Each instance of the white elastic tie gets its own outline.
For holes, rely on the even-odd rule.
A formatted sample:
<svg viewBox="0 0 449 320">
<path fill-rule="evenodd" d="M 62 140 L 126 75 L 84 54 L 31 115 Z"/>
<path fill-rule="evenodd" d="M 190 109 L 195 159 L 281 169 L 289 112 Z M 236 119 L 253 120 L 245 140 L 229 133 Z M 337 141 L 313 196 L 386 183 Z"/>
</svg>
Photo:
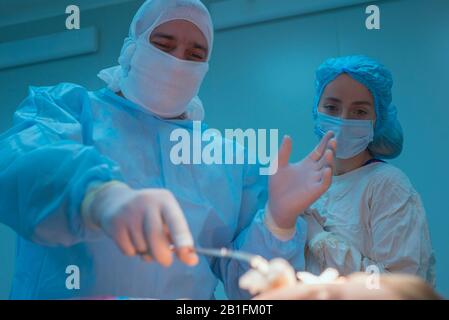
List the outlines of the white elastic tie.
<svg viewBox="0 0 449 320">
<path fill-rule="evenodd" d="M 117 66 L 109 68 L 100 71 L 97 76 L 107 84 L 108 89 L 109 89 L 114 92 L 119 92 L 120 90 L 120 85 L 119 87 L 121 77 L 121 73 L 122 71 L 120 66 Z"/>
</svg>

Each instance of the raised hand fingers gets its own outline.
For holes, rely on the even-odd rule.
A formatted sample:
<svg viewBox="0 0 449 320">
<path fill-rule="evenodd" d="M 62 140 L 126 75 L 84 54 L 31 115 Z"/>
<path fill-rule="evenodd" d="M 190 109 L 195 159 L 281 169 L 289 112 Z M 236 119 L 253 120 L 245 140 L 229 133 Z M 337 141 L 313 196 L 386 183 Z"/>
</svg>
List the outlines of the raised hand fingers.
<svg viewBox="0 0 449 320">
<path fill-rule="evenodd" d="M 323 156 L 318 161 L 318 167 L 321 171 L 322 168 L 328 167 L 333 168 L 334 166 L 334 154 L 333 150 L 329 149 L 326 149 Z"/>
<path fill-rule="evenodd" d="M 331 168 L 327 167 L 328 168 L 324 168 L 321 178 L 319 182 L 319 192 L 322 194 L 327 191 L 330 186 L 332 182 L 332 177 L 333 173 Z"/>
<path fill-rule="evenodd" d="M 282 168 L 288 165 L 292 149 L 292 139 L 288 136 L 284 136 L 280 149 L 278 153 L 277 161 L 278 163 L 278 168 Z"/>
<path fill-rule="evenodd" d="M 331 149 L 334 153 L 335 154 L 336 154 L 337 142 L 335 138 L 335 137 L 331 139 L 328 144 L 328 149 Z"/>
<path fill-rule="evenodd" d="M 309 158 L 313 160 L 313 161 L 317 161 L 321 159 L 323 156 L 325 152 L 325 151 L 328 147 L 329 141 L 334 137 L 334 133 L 331 131 L 330 131 L 326 133 L 326 134 L 322 139 L 317 147 L 309 154 Z"/>
</svg>

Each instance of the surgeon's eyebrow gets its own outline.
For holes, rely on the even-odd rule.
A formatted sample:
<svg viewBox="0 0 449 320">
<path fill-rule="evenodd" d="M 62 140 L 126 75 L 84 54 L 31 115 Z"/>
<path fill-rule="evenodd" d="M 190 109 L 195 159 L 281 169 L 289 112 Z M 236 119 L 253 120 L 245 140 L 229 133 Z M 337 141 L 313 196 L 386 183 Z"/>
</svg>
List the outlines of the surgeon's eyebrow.
<svg viewBox="0 0 449 320">
<path fill-rule="evenodd" d="M 151 38 L 157 38 L 155 37 L 159 38 L 163 38 L 169 40 L 175 40 L 175 37 L 167 34 L 161 33 L 156 33 L 152 35 Z"/>
</svg>

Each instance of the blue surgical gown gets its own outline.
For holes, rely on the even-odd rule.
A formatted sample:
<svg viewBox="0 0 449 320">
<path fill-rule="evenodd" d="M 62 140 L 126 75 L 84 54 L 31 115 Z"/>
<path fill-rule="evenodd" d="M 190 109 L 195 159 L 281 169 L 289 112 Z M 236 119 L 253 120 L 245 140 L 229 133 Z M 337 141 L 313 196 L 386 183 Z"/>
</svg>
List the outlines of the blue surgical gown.
<svg viewBox="0 0 449 320">
<path fill-rule="evenodd" d="M 142 298 L 173 299 L 181 298 L 212 299 L 219 278 L 223 281 L 227 295 L 231 298 L 248 298 L 247 294 L 238 288 L 238 279 L 248 268 L 247 264 L 232 260 L 201 257 L 198 265 L 194 267 L 185 266 L 176 259 L 171 267 L 165 268 L 155 263 L 146 263 L 137 257 L 130 258 L 123 255 L 111 239 L 100 232 L 87 229 L 80 216 L 80 207 L 89 184 L 103 181 L 120 180 L 135 188 L 166 188 L 173 192 L 181 206 L 191 229 L 196 244 L 205 247 L 227 247 L 262 255 L 268 259 L 279 256 L 289 260 L 296 269 L 304 269 L 305 222 L 299 221 L 295 236 L 290 241 L 281 241 L 269 232 L 263 222 L 263 210 L 267 197 L 266 180 L 255 165 L 220 165 L 190 164 L 174 165 L 170 160 L 170 151 L 175 142 L 170 141 L 170 133 L 179 127 L 192 131 L 192 122 L 187 120 L 163 120 L 149 113 L 137 105 L 106 89 L 93 92 L 74 84 L 64 83 L 53 87 L 31 87 L 29 95 L 14 114 L 14 126 L 0 137 L 0 221 L 15 230 L 18 235 L 15 273 L 10 298 L 15 299 L 60 299 L 99 296 L 124 296 Z M 80 289 L 65 286 L 70 273 L 66 273 L 66 268 L 73 265 L 79 267 Z"/>
</svg>

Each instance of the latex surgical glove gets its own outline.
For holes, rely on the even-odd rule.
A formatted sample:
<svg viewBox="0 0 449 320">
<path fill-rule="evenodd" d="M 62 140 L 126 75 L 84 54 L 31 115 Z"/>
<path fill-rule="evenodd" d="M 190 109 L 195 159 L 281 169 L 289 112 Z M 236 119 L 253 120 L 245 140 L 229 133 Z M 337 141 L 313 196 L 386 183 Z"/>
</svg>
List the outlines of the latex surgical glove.
<svg viewBox="0 0 449 320">
<path fill-rule="evenodd" d="M 251 269 L 239 278 L 239 287 L 242 289 L 248 290 L 251 295 L 258 294 L 278 288 L 293 286 L 297 283 L 295 271 L 288 261 L 281 258 L 276 258 L 271 260 L 267 263 L 266 268 L 260 269 Z"/>
<path fill-rule="evenodd" d="M 290 137 L 284 137 L 278 156 L 278 170 L 274 175 L 270 176 L 269 185 L 269 199 L 268 206 L 271 217 L 278 227 L 284 229 L 291 229 L 295 227 L 297 217 L 323 194 L 330 186 L 332 180 L 334 157 L 336 146 L 333 132 L 328 132 L 323 138 L 317 147 L 304 159 L 297 163 L 289 164 L 289 160 L 292 149 L 292 141 Z"/>
<path fill-rule="evenodd" d="M 125 255 L 132 256 L 139 254 L 148 262 L 154 259 L 163 266 L 170 266 L 173 260 L 173 242 L 176 253 L 180 260 L 188 265 L 195 265 L 198 261 L 198 257 L 193 251 L 193 239 L 186 220 L 177 201 L 171 192 L 165 189 L 153 189 L 133 190 L 125 184 L 118 182 L 113 182 L 101 185 L 89 191 L 83 203 L 82 214 L 87 225 L 93 228 L 99 228 L 112 238 Z"/>
</svg>

